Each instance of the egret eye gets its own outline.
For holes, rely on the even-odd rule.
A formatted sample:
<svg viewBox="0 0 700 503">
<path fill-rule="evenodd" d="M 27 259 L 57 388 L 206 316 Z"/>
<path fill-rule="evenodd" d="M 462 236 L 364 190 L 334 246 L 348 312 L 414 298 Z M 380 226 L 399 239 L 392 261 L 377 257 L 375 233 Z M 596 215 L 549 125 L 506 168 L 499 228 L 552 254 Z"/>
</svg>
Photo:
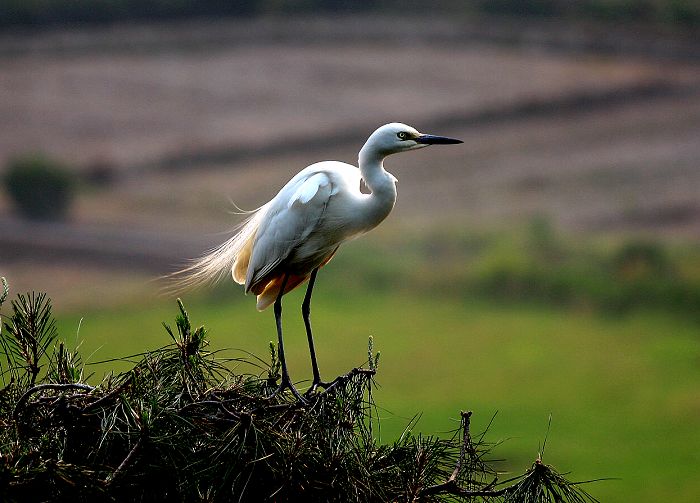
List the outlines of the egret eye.
<svg viewBox="0 0 700 503">
<path fill-rule="evenodd" d="M 400 140 L 404 140 L 408 139 L 408 133 L 404 131 L 400 131 L 402 132 L 397 133 L 397 135 Z"/>
</svg>

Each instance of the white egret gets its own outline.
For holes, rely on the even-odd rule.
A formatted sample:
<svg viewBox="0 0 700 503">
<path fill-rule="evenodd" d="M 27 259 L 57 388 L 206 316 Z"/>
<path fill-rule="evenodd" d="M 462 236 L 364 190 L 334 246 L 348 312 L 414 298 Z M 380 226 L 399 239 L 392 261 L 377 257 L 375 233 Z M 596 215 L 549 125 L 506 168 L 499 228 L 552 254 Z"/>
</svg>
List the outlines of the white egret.
<svg viewBox="0 0 700 503">
<path fill-rule="evenodd" d="M 382 126 L 372 133 L 359 153 L 358 167 L 338 161 L 324 161 L 308 166 L 291 179 L 273 199 L 253 212 L 230 239 L 182 271 L 184 286 L 197 285 L 219 279 L 230 271 L 235 282 L 245 285 L 245 293 L 252 292 L 257 296 L 257 309 L 262 310 L 274 303 L 279 355 L 282 372 L 281 383 L 275 394 L 288 387 L 299 400 L 304 401 L 290 379 L 284 353 L 282 330 L 282 296 L 308 279 L 309 283 L 302 305 L 302 313 L 308 340 L 313 376 L 311 391 L 326 384 L 321 381 L 316 358 L 310 320 L 310 301 L 318 270 L 330 261 L 340 244 L 371 230 L 386 218 L 393 208 L 397 197 L 396 178 L 384 169 L 383 161 L 388 155 L 421 148 L 434 144 L 458 144 L 461 140 L 421 133 L 412 127 L 401 123 L 391 123 Z M 365 194 L 359 189 L 362 181 L 371 193 Z"/>
</svg>

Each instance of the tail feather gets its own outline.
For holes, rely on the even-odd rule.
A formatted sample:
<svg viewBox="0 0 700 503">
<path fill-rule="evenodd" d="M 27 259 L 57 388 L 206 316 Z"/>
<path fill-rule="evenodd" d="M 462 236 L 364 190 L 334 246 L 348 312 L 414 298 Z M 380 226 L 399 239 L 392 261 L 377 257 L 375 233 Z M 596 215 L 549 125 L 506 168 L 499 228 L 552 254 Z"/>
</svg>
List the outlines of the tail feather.
<svg viewBox="0 0 700 503">
<path fill-rule="evenodd" d="M 244 284 L 252 249 L 259 224 L 264 212 L 264 206 L 254 212 L 242 223 L 233 236 L 198 259 L 194 259 L 190 265 L 172 274 L 168 277 L 171 281 L 171 287 L 167 289 L 174 293 L 215 283 L 224 278 L 227 274 L 231 274 L 234 281 L 240 284 Z"/>
</svg>

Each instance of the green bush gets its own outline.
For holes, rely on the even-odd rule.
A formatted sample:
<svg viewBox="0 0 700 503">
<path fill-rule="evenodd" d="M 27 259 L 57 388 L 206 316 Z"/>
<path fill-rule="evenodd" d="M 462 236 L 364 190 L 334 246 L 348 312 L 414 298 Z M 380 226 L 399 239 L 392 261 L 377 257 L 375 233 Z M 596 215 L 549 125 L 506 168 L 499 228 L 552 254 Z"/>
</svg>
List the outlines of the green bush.
<svg viewBox="0 0 700 503">
<path fill-rule="evenodd" d="M 648 278 L 661 278 L 667 276 L 672 273 L 666 251 L 660 243 L 651 241 L 645 241 L 633 240 L 624 244 L 615 254 L 612 259 L 614 271 L 619 278 L 625 280 Z"/>
<path fill-rule="evenodd" d="M 437 293 L 462 295 L 469 298 L 480 297 L 501 302 L 543 303 L 554 306 L 594 309 L 607 314 L 624 313 L 637 309 L 658 309 L 687 314 L 696 319 L 700 310 L 700 249 L 695 245 L 673 246 L 648 238 L 628 237 L 607 245 L 595 244 L 590 237 L 559 235 L 554 227 L 545 219 L 538 217 L 515 233 L 468 231 L 443 234 L 435 233 L 423 237 L 420 246 L 411 245 L 412 236 L 407 236 L 404 242 L 395 241 L 391 246 L 402 251 L 403 262 L 394 261 L 390 269 L 373 258 L 387 255 L 382 249 L 366 255 L 373 260 L 361 262 L 355 257 L 345 253 L 343 260 L 351 261 L 364 271 L 379 267 L 390 272 L 389 281 L 393 277 L 408 285 Z"/>
<path fill-rule="evenodd" d="M 61 164 L 42 155 L 31 155 L 11 160 L 4 182 L 7 190 L 21 214 L 31 219 L 59 219 L 64 218 L 68 211 L 74 196 L 75 186 L 75 176 Z"/>
</svg>

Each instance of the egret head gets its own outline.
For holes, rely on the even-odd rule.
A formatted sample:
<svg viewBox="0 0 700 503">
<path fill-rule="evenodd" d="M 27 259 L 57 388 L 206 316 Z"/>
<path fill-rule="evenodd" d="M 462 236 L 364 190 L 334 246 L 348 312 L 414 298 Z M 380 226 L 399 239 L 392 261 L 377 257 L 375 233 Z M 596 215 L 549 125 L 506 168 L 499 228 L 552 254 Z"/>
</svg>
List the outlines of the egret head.
<svg viewBox="0 0 700 503">
<path fill-rule="evenodd" d="M 434 144 L 455 144 L 462 143 L 461 140 L 440 136 L 430 135 L 421 133 L 412 127 L 402 123 L 390 123 L 380 127 L 371 134 L 362 150 L 371 150 L 383 156 L 410 150 L 414 150 Z"/>
</svg>

